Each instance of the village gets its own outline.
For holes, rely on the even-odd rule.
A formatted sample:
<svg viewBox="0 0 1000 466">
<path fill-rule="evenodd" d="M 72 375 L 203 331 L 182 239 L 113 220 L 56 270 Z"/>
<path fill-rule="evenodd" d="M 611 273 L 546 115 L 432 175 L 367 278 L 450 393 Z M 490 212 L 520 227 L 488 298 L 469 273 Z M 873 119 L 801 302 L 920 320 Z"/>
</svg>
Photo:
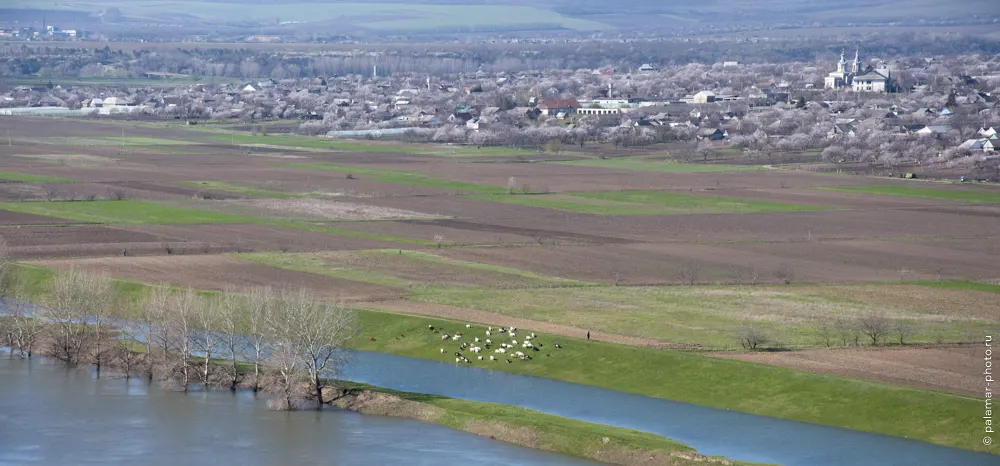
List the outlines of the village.
<svg viewBox="0 0 1000 466">
<path fill-rule="evenodd" d="M 962 56 L 945 66 L 930 59 L 898 60 L 889 64 L 864 65 L 857 56 L 849 68 L 842 55 L 835 71 L 823 77 L 824 64 L 791 63 L 778 74 L 774 66 L 728 62 L 711 65 L 691 64 L 665 70 L 647 64 L 632 70 L 600 69 L 478 73 L 450 75 L 381 72 L 375 65 L 370 75 L 230 80 L 226 82 L 160 86 L 64 85 L 54 78 L 43 86 L 13 85 L 0 96 L 1 114 L 84 116 L 99 118 L 145 118 L 183 120 L 195 125 L 201 120 L 235 120 L 267 132 L 266 122 L 295 121 L 292 132 L 335 138 L 386 139 L 542 149 L 553 140 L 564 146 L 608 143 L 618 147 L 642 147 L 665 142 L 690 142 L 691 152 L 708 158 L 729 147 L 751 158 L 782 151 L 814 151 L 831 163 L 864 163 L 888 168 L 924 164 L 971 166 L 993 160 L 997 134 L 992 128 L 1000 124 L 1000 62 Z M 950 72 L 967 64 L 978 76 Z M 878 91 L 868 91 L 874 78 Z"/>
</svg>

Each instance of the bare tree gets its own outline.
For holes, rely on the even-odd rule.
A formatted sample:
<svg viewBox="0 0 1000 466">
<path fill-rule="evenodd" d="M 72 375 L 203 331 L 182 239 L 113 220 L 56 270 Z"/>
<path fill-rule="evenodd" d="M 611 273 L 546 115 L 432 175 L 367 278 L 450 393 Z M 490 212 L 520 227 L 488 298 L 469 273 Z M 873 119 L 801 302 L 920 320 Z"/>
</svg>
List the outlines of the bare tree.
<svg viewBox="0 0 1000 466">
<path fill-rule="evenodd" d="M 303 367 L 308 373 L 319 408 L 323 405 L 323 384 L 322 377 L 335 374 L 338 367 L 343 361 L 344 353 L 340 349 L 344 341 L 356 333 L 357 314 L 341 304 L 322 303 L 303 289 L 296 292 L 287 292 L 282 294 L 283 318 L 288 322 L 284 329 L 292 331 L 282 337 L 283 342 L 293 347 Z"/>
<path fill-rule="evenodd" d="M 247 301 L 246 297 L 238 296 L 231 290 L 226 290 L 221 300 L 219 311 L 220 338 L 226 357 L 229 361 L 226 370 L 226 382 L 232 392 L 236 390 L 240 380 L 239 362 L 243 357 L 247 344 L 247 339 L 243 334 L 243 324 Z"/>
<path fill-rule="evenodd" d="M 268 401 L 269 406 L 277 410 L 290 410 L 297 409 L 306 395 L 303 388 L 304 373 L 300 370 L 297 350 L 290 341 L 279 340 L 273 346 L 266 359 L 268 369 L 261 381 L 261 387 L 278 396 Z M 275 333 L 282 332 L 284 328 L 274 328 Z"/>
<path fill-rule="evenodd" d="M 248 290 L 246 294 L 247 298 L 245 314 L 245 329 L 248 347 L 248 361 L 252 366 L 252 377 L 249 383 L 251 389 L 256 392 L 261 388 L 262 367 L 269 352 L 271 352 L 273 340 L 269 326 L 271 315 L 275 309 L 274 293 L 270 287 L 258 287 Z"/>
<path fill-rule="evenodd" d="M 140 372 L 140 368 L 149 363 L 148 352 L 137 351 L 137 347 L 145 334 L 148 323 L 136 319 L 134 315 L 128 315 L 108 321 L 119 331 L 113 342 L 113 346 L 109 350 L 109 362 L 128 379 L 134 374 Z"/>
<path fill-rule="evenodd" d="M 845 347 L 849 345 L 853 331 L 854 326 L 852 321 L 844 317 L 838 317 L 835 322 L 835 327 L 841 340 L 841 346 Z"/>
<path fill-rule="evenodd" d="M 884 340 L 889 333 L 890 327 L 890 323 L 884 314 L 876 311 L 870 311 L 861 317 L 859 321 L 861 332 L 869 338 L 873 346 L 876 346 L 880 340 Z"/>
<path fill-rule="evenodd" d="M 737 331 L 737 338 L 744 349 L 753 351 L 758 349 L 762 345 L 768 343 L 768 339 L 764 332 L 757 328 L 752 324 L 743 322 Z"/>
<path fill-rule="evenodd" d="M 27 307 L 28 294 L 26 290 L 26 284 L 20 274 L 7 271 L 2 278 L 4 282 L 4 302 L 7 306 L 8 318 L 5 333 L 6 342 L 12 349 L 16 349 L 22 358 L 32 358 L 36 346 L 46 328 L 43 322 L 29 313 Z"/>
<path fill-rule="evenodd" d="M 751 285 L 757 285 L 759 282 L 759 271 L 755 264 L 751 262 L 748 267 L 748 277 Z"/>
<path fill-rule="evenodd" d="M 87 328 L 83 311 L 85 307 L 83 292 L 84 273 L 74 269 L 56 274 L 49 289 L 47 308 L 41 313 L 41 317 L 49 323 L 51 327 L 46 339 L 46 354 L 67 365 L 74 366 L 80 363 L 86 355 L 90 333 Z"/>
<path fill-rule="evenodd" d="M 817 330 L 817 335 L 822 343 L 827 347 L 830 347 L 831 345 L 833 333 L 833 326 L 827 319 L 823 319 L 818 322 L 816 332 Z"/>
<path fill-rule="evenodd" d="M 108 329 L 108 321 L 116 311 L 117 294 L 111 279 L 105 276 L 96 274 L 83 274 L 80 291 L 83 304 L 82 312 L 89 324 L 93 335 L 91 339 L 89 358 L 95 364 L 98 377 L 100 376 L 102 366 L 104 365 L 108 356 L 106 352 L 110 346 L 110 333 Z"/>
<path fill-rule="evenodd" d="M 172 328 L 169 323 L 170 309 L 170 291 L 167 286 L 162 285 L 149 290 L 140 304 L 139 313 L 145 324 L 145 333 L 144 338 L 146 343 L 147 377 L 150 382 L 158 374 L 163 377 L 170 372 L 169 364 L 170 360 L 169 356 L 173 337 Z"/>
<path fill-rule="evenodd" d="M 911 330 L 909 322 L 906 319 L 900 318 L 895 321 L 895 325 L 893 327 L 893 333 L 897 336 L 899 345 L 904 346 L 906 343 L 906 337 L 910 335 Z"/>
<path fill-rule="evenodd" d="M 693 261 L 681 266 L 676 273 L 679 280 L 692 286 L 699 282 L 700 276 L 700 265 L 696 262 Z"/>
<path fill-rule="evenodd" d="M 170 309 L 167 321 L 171 337 L 169 341 L 170 351 L 166 355 L 168 362 L 169 375 L 166 380 L 174 383 L 180 390 L 187 391 L 192 378 L 191 373 L 192 343 L 195 323 L 200 307 L 207 305 L 202 298 L 192 289 L 188 289 L 182 292 L 177 292 L 170 295 Z"/>
<path fill-rule="evenodd" d="M 776 279 L 787 285 L 792 283 L 795 277 L 794 270 L 788 266 L 784 265 L 780 265 L 774 272 L 774 275 Z"/>
<path fill-rule="evenodd" d="M 206 387 L 212 385 L 212 360 L 218 356 L 218 352 L 223 343 L 220 331 L 222 324 L 220 316 L 222 312 L 221 305 L 217 300 L 210 301 L 202 299 L 197 301 L 192 309 L 194 329 L 191 333 L 191 347 L 202 359 L 198 369 L 198 379 Z"/>
</svg>

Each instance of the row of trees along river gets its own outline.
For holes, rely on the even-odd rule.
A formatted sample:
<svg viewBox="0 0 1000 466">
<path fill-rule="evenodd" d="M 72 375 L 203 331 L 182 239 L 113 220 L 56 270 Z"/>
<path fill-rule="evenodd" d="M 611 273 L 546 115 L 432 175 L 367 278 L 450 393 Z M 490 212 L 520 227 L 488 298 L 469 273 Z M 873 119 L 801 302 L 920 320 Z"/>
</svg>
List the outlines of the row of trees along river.
<svg viewBox="0 0 1000 466">
<path fill-rule="evenodd" d="M 72 367 L 93 366 L 98 371 L 111 370 L 126 377 L 141 376 L 173 389 L 187 391 L 192 384 L 232 389 L 245 388 L 272 394 L 271 407 L 275 409 L 296 409 L 311 400 L 323 400 L 325 382 L 344 361 L 343 342 L 357 332 L 357 314 L 341 305 L 323 300 L 304 290 L 292 291 L 261 287 L 215 294 L 173 289 L 166 286 L 148 288 L 141 298 L 126 299 L 109 277 L 73 269 L 56 274 L 45 291 L 42 308 L 28 304 L 26 281 L 11 269 L 4 274 L 5 315 L 0 318 L 0 346 L 11 347 L 10 357 L 46 356 Z"/>
</svg>

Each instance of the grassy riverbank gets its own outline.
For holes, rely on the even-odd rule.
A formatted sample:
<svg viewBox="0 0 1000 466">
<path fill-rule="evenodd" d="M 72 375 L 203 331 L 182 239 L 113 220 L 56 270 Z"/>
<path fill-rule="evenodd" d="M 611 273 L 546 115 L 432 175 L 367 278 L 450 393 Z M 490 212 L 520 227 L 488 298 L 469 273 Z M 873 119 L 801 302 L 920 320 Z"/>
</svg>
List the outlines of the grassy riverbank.
<svg viewBox="0 0 1000 466">
<path fill-rule="evenodd" d="M 474 360 L 472 366 L 550 378 L 717 408 L 898 436 L 959 448 L 992 452 L 977 441 L 978 426 L 966 421 L 970 414 L 982 409 L 981 400 L 934 391 L 914 389 L 841 377 L 811 373 L 669 350 L 642 348 L 539 334 L 535 341 L 545 344 L 532 361 L 496 362 Z M 483 326 L 464 329 L 465 323 L 379 312 L 361 312 L 363 333 L 348 343 L 352 348 L 448 362 L 454 362 L 454 344 L 442 343 L 436 334 L 428 334 L 427 325 L 450 332 L 458 331 L 482 337 Z M 553 348 L 558 342 L 562 349 Z"/>
<path fill-rule="evenodd" d="M 522 446 L 601 461 L 606 463 L 626 465 L 667 465 L 676 466 L 721 464 L 728 465 L 751 465 L 722 458 L 699 455 L 693 448 L 660 436 L 638 431 L 568 419 L 514 406 L 463 400 L 433 395 L 403 392 L 362 384 L 346 382 L 341 384 L 349 394 L 332 402 L 334 406 L 365 414 L 408 418 L 438 424 L 459 430 Z"/>
<path fill-rule="evenodd" d="M 539 334 L 534 342 L 544 345 L 531 361 L 494 362 L 474 360 L 472 366 L 555 379 L 712 407 L 910 438 L 964 449 L 993 452 L 981 444 L 980 426 L 967 421 L 983 408 L 981 400 L 939 392 L 907 388 L 834 376 L 817 374 L 669 350 L 642 348 Z M 475 336 L 485 338 L 483 325 L 475 324 L 468 328 L 461 322 L 364 310 L 359 312 L 361 333 L 347 344 L 352 348 L 453 363 L 459 342 L 442 341 L 438 334 L 428 331 L 428 324 L 451 334 L 458 331 L 466 333 L 468 342 Z M 44 268 L 27 267 L 30 287 L 35 291 L 47 281 L 52 272 Z M 126 296 L 136 298 L 147 285 L 121 281 L 118 289 Z M 496 343 L 505 342 L 495 335 Z"/>
</svg>

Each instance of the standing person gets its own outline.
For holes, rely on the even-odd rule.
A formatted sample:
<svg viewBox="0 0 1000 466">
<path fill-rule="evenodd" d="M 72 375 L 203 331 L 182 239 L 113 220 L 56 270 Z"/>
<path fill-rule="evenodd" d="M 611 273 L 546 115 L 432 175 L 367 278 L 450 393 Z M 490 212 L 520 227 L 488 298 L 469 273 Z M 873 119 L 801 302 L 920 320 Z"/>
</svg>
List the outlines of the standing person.
<svg viewBox="0 0 1000 466">
<path fill-rule="evenodd" d="M 590 338 L 590 331 L 588 331 L 587 334 L 587 339 L 589 342 Z"/>
</svg>

